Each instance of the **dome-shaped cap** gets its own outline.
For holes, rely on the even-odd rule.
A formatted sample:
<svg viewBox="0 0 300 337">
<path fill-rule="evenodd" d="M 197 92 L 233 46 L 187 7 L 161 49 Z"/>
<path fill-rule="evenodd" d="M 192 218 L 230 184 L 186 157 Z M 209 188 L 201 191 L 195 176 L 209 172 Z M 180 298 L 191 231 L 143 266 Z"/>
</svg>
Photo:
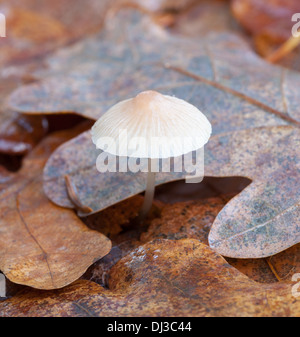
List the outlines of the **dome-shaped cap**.
<svg viewBox="0 0 300 337">
<path fill-rule="evenodd" d="M 122 101 L 112 107 L 96 122 L 92 128 L 92 139 L 94 144 L 99 148 L 114 155 L 142 158 L 161 158 L 176 157 L 203 147 L 208 140 L 211 134 L 211 125 L 205 115 L 194 106 L 181 99 L 172 96 L 164 95 L 154 91 L 144 91 L 133 98 Z"/>
</svg>

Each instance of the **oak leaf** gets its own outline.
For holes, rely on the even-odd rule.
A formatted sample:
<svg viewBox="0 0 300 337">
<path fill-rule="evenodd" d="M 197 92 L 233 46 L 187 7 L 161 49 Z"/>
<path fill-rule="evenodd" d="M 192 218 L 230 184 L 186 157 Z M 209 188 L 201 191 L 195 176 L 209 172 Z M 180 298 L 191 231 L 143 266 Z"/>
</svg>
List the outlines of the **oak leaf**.
<svg viewBox="0 0 300 337">
<path fill-rule="evenodd" d="M 41 144 L 25 159 L 23 167 L 20 172 L 9 176 L 9 181 L 1 180 L 0 202 L 1 206 L 0 227 L 0 269 L 12 282 L 42 289 L 52 289 L 62 287 L 78 279 L 93 262 L 107 254 L 112 246 L 110 240 L 98 232 L 88 229 L 72 211 L 60 208 L 49 201 L 44 194 L 41 179 L 42 170 L 48 156 L 60 143 L 77 134 L 79 130 L 59 132 L 43 140 Z"/>
<path fill-rule="evenodd" d="M 204 316 L 208 317 L 225 316 L 298 316 L 300 311 L 299 302 L 293 297 L 290 284 L 275 284 L 269 285 L 257 283 L 249 279 L 227 263 L 223 258 L 196 240 L 185 239 L 177 241 L 167 240 L 156 240 L 141 246 L 123 258 L 111 269 L 109 277 L 109 289 L 107 290 L 95 283 L 83 280 L 78 281 L 67 287 L 57 291 L 43 292 L 31 290 L 0 303 L 1 316 L 102 316 L 122 317 L 129 316 L 175 316 Z"/>
<path fill-rule="evenodd" d="M 209 34 L 200 39 L 181 37 L 172 35 L 153 23 L 150 18 L 130 9 L 123 9 L 107 22 L 105 28 L 99 34 L 66 48 L 62 48 L 59 52 L 48 59 L 48 68 L 35 75 L 41 79 L 36 83 L 17 89 L 10 97 L 9 104 L 14 110 L 24 113 L 77 113 L 92 119 L 97 119 L 110 107 L 117 102 L 134 96 L 140 92 L 149 89 L 160 91 L 165 94 L 176 95 L 198 107 L 208 116 L 216 133 L 258 126 L 286 124 L 286 121 L 300 124 L 299 109 L 299 97 L 296 88 L 300 81 L 300 76 L 286 69 L 272 65 L 259 58 L 239 36 L 230 33 L 218 34 Z M 224 115 L 224 110 L 230 111 Z"/>
</svg>

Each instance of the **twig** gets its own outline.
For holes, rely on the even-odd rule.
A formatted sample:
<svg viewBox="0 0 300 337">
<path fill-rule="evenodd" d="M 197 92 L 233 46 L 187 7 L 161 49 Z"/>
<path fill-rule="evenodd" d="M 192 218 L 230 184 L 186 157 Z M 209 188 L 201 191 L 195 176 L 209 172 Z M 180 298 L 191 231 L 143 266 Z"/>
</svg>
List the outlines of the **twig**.
<svg viewBox="0 0 300 337">
<path fill-rule="evenodd" d="M 272 272 L 278 281 L 281 282 L 282 280 L 280 276 L 278 274 L 275 268 L 272 264 L 270 260 L 272 259 L 270 258 L 266 258 L 268 259 L 265 259 Z"/>
</svg>

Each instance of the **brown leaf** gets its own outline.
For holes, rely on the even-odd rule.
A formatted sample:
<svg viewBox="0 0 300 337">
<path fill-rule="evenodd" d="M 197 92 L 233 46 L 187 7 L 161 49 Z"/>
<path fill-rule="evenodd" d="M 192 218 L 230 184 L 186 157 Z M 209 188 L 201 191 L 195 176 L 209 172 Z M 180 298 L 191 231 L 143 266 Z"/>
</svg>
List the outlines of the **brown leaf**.
<svg viewBox="0 0 300 337">
<path fill-rule="evenodd" d="M 205 178 L 201 184 L 202 188 L 194 189 L 198 192 L 193 194 L 194 186 L 181 182 L 172 183 L 161 186 L 157 189 L 156 198 L 162 199 L 161 190 L 163 190 L 163 200 L 171 200 L 179 197 L 192 198 L 197 196 L 199 200 L 180 202 L 165 206 L 162 210 L 160 217 L 153 220 L 146 232 L 142 233 L 141 238 L 142 242 L 150 241 L 156 238 L 173 239 L 192 238 L 200 240 L 203 243 L 208 244 L 208 235 L 211 227 L 215 219 L 219 212 L 231 198 L 247 186 L 246 181 L 243 183 L 236 178 Z M 300 243 L 282 252 L 267 258 L 247 259 L 226 258 L 227 262 L 246 275 L 250 278 L 261 283 L 272 283 L 280 281 L 290 282 L 293 274 L 300 270 L 299 250 Z M 224 195 L 229 189 L 236 185 L 229 195 Z M 278 275 L 279 279 L 275 276 L 274 271 Z"/>
<path fill-rule="evenodd" d="M 128 199 L 121 203 L 112 206 L 106 209 L 101 212 L 91 215 L 82 219 L 88 227 L 99 231 L 107 236 L 111 238 L 117 238 L 118 234 L 122 231 L 122 226 L 128 225 L 130 220 L 134 218 L 138 215 L 138 211 L 142 205 L 143 199 L 141 196 L 135 196 L 135 197 Z"/>
<path fill-rule="evenodd" d="M 231 266 L 221 257 L 215 253 L 208 247 L 195 240 L 184 239 L 176 241 L 168 240 L 157 240 L 140 247 L 119 261 L 112 269 L 110 273 L 110 289 L 106 290 L 93 282 L 85 281 L 79 281 L 59 291 L 44 292 L 31 290 L 0 303 L 1 316 L 111 316 L 115 317 L 134 316 L 233 316 L 298 316 L 300 311 L 299 301 L 292 297 L 291 285 L 285 284 L 275 284 L 269 285 L 259 284 L 247 278 Z M 247 293 L 247 301 L 244 300 Z"/>
<path fill-rule="evenodd" d="M 26 154 L 31 151 L 34 146 L 45 136 L 47 129 L 47 121 L 44 117 L 40 116 L 22 116 L 16 113 L 10 112 L 9 111 L 6 113 L 0 113 L 1 124 L 0 127 L 0 152 L 5 154 L 14 155 L 22 155 Z"/>
<path fill-rule="evenodd" d="M 217 32 L 221 33 L 230 31 L 232 32 L 241 33 L 242 29 L 241 28 L 234 19 L 228 1 L 212 0 L 203 0 L 197 1 L 185 11 L 181 11 L 177 14 L 176 19 L 170 29 L 177 34 L 182 34 L 194 37 L 200 37 L 208 34 L 212 32 Z"/>
<path fill-rule="evenodd" d="M 125 0 L 124 2 L 136 4 L 152 12 L 169 11 L 180 11 L 186 8 L 188 8 L 200 0 L 154 0 L 150 1 L 146 0 L 130 0 L 132 1 Z"/>
<path fill-rule="evenodd" d="M 1 234 L 0 239 L 0 269 L 10 280 L 16 283 L 42 289 L 52 289 L 62 287 L 78 279 L 93 262 L 107 254 L 112 246 L 110 240 L 100 233 L 88 229 L 73 212 L 56 206 L 47 199 L 44 194 L 41 181 L 41 173 L 47 156 L 62 142 L 79 132 L 83 128 L 67 132 L 59 132 L 45 139 L 30 155 L 25 161 L 23 169 L 15 175 L 9 185 L 1 191 L 0 198 L 2 213 L 0 219 Z"/>
<path fill-rule="evenodd" d="M 276 52 L 283 43 L 292 37 L 291 31 L 294 24 L 291 20 L 293 14 L 299 12 L 299 4 L 297 0 L 268 0 L 261 2 L 253 0 L 233 0 L 231 3 L 232 11 L 234 15 L 241 24 L 244 27 L 253 35 L 254 45 L 259 54 L 266 58 L 289 68 L 300 70 L 299 65 L 299 46 L 294 52 L 290 51 L 281 53 L 280 57 Z"/>
<path fill-rule="evenodd" d="M 249 31 L 254 34 L 261 34 L 267 31 L 274 36 L 284 40 L 290 37 L 293 24 L 291 21 L 291 16 L 299 10 L 299 4 L 297 0 L 266 0 L 262 2 L 254 0 L 231 0 L 231 6 L 233 13 L 239 22 Z"/>
<path fill-rule="evenodd" d="M 5 100 L 10 93 L 21 83 L 21 79 L 13 78 L 2 79 L 0 83 L 0 153 L 3 153 L 13 155 L 23 155 L 29 152 L 45 135 L 48 129 L 47 119 L 43 116 L 23 116 L 13 111 L 8 110 L 5 104 Z"/>
<path fill-rule="evenodd" d="M 165 206 L 162 210 L 161 217 L 153 220 L 146 233 L 141 234 L 141 242 L 147 242 L 157 238 L 177 240 L 185 238 L 190 238 L 197 239 L 204 243 L 208 244 L 208 234 L 211 226 L 215 218 L 219 212 L 224 206 L 228 200 L 223 197 L 216 197 L 214 198 L 202 199 L 198 201 L 190 201 L 168 205 Z"/>
<path fill-rule="evenodd" d="M 29 61 L 32 57 L 42 56 L 46 53 L 50 52 L 67 43 L 84 36 L 89 33 L 99 30 L 103 24 L 103 20 L 109 7 L 113 2 L 104 0 L 100 1 L 94 0 L 89 0 L 84 2 L 76 0 L 72 2 L 72 7 L 68 0 L 53 1 L 43 0 L 26 0 L 21 2 L 17 0 L 12 0 L 8 2 L 0 0 L 0 12 L 6 15 L 8 31 L 7 37 L 1 40 L 1 48 L 0 64 Z"/>
<path fill-rule="evenodd" d="M 211 193 L 210 188 L 212 186 L 215 193 L 223 185 L 228 187 L 224 181 L 229 178 L 217 179 L 215 178 L 211 179 L 205 178 L 201 184 L 203 188 L 201 200 L 178 202 L 164 206 L 161 212 L 161 216 L 153 220 L 146 232 L 143 232 L 141 236 L 141 242 L 147 242 L 157 238 L 170 239 L 176 240 L 184 238 L 191 238 L 200 240 L 201 243 L 208 244 L 208 235 L 211 227 L 216 217 L 220 211 L 233 196 L 232 194 L 224 196 L 223 191 L 214 197 L 204 198 L 202 197 Z M 289 282 L 292 275 L 300 270 L 299 250 L 300 243 L 282 252 L 265 259 L 242 259 L 226 258 L 227 262 L 246 275 L 250 278 L 261 283 L 272 283 L 280 281 Z M 165 185 L 164 189 L 169 196 L 168 200 L 174 198 L 174 194 L 184 191 L 184 182 L 172 183 L 179 186 L 176 188 L 167 188 L 169 184 Z M 240 186 L 236 185 L 235 195 L 239 192 Z M 97 266 L 98 270 L 102 264 L 102 260 Z M 198 187 L 198 200 L 201 195 Z M 193 194 L 188 194 L 187 197 L 193 197 Z M 190 184 L 186 184 L 191 192 Z M 277 275 L 279 279 L 274 274 L 274 270 Z"/>
<path fill-rule="evenodd" d="M 258 282 L 263 283 L 270 283 L 279 282 L 292 283 L 292 278 L 293 274 L 300 271 L 300 253 L 299 255 L 300 244 L 298 244 L 270 257 L 261 259 L 262 258 L 254 259 L 241 259 L 227 258 L 226 260 L 234 267 L 246 275 L 250 278 Z"/>
</svg>

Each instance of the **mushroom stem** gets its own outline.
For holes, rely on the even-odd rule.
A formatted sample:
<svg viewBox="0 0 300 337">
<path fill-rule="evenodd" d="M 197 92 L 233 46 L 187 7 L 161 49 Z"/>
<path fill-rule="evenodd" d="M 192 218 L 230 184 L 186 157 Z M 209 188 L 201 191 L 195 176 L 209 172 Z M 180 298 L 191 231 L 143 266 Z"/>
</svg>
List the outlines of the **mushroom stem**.
<svg viewBox="0 0 300 337">
<path fill-rule="evenodd" d="M 141 221 L 143 221 L 149 212 L 151 208 L 153 201 L 155 189 L 155 172 L 151 172 L 151 160 L 149 157 L 148 161 L 148 165 L 147 182 L 146 188 L 143 205 L 142 206 L 139 212 L 138 219 Z"/>
</svg>

